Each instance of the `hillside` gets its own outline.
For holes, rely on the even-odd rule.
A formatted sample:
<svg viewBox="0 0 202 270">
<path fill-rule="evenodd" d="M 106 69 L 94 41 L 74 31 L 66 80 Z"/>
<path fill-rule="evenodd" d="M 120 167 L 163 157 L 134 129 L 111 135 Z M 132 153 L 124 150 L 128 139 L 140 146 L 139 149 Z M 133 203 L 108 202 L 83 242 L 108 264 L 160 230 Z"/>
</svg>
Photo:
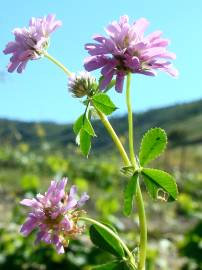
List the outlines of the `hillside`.
<svg viewBox="0 0 202 270">
<path fill-rule="evenodd" d="M 170 141 L 170 145 L 174 146 L 188 144 L 202 143 L 202 100 L 158 109 L 154 109 L 135 115 L 135 124 L 138 128 L 136 130 L 139 139 L 148 128 L 152 127 L 162 127 L 167 131 Z M 29 144 L 31 148 L 37 149 L 41 144 L 43 142 L 48 142 L 52 148 L 62 148 L 70 143 L 75 144 L 75 137 L 72 130 L 72 124 L 63 125 L 50 122 L 29 122 L 15 121 L 4 119 L 0 119 L 0 144 L 7 144 L 16 145 L 22 142 Z M 94 139 L 94 143 L 95 149 L 100 147 L 109 148 L 112 144 L 111 140 L 107 135 L 103 127 L 99 121 L 94 121 L 94 126 L 99 139 Z M 127 116 L 121 116 L 123 117 L 111 118 L 110 120 L 115 129 L 120 136 L 127 136 Z"/>
</svg>

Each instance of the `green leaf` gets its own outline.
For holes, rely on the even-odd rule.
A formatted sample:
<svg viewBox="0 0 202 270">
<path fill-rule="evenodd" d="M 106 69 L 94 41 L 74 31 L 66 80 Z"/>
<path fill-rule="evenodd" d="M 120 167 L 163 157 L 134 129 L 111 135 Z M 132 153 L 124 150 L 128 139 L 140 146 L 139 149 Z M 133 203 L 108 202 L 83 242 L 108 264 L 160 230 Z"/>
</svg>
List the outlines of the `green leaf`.
<svg viewBox="0 0 202 270">
<path fill-rule="evenodd" d="M 124 257 L 124 252 L 122 247 L 117 239 L 113 236 L 106 230 L 102 228 L 97 225 L 91 225 L 89 231 L 91 240 L 95 245 L 104 250 L 109 252 L 114 255 L 118 257 Z M 108 228 L 112 230 L 112 227 L 111 226 Z M 113 230 L 115 233 L 117 232 L 113 229 Z"/>
<path fill-rule="evenodd" d="M 152 199 L 157 200 L 158 196 L 158 191 L 161 187 L 149 178 L 145 175 L 143 175 L 144 181 L 145 184 L 148 192 L 152 198 Z"/>
<path fill-rule="evenodd" d="M 85 118 L 83 127 L 88 134 L 92 136 L 96 136 L 96 135 L 92 126 L 88 118 L 86 116 Z"/>
<path fill-rule="evenodd" d="M 80 141 L 80 148 L 82 152 L 85 156 L 89 156 L 88 155 L 90 151 L 91 145 L 91 137 L 86 131 L 84 128 L 82 128 L 79 133 Z"/>
<path fill-rule="evenodd" d="M 113 261 L 115 262 L 111 262 L 97 266 L 90 268 L 93 270 L 130 270 L 129 266 L 127 266 L 127 264 L 125 262 L 121 261 Z"/>
<path fill-rule="evenodd" d="M 76 121 L 73 126 L 73 130 L 76 135 L 78 134 L 81 129 L 83 125 L 83 113 Z"/>
<path fill-rule="evenodd" d="M 109 96 L 103 93 L 99 93 L 99 94 L 94 95 L 92 99 L 93 101 L 93 103 L 96 109 L 100 110 L 102 112 L 107 115 L 109 115 L 114 111 L 117 109 L 113 102 L 111 100 Z"/>
<path fill-rule="evenodd" d="M 82 114 L 76 121 L 74 124 L 73 129 L 76 135 L 77 135 L 82 128 L 90 135 L 92 136 L 96 136 L 96 135 L 92 126 L 89 120 L 86 115 Z"/>
<path fill-rule="evenodd" d="M 123 211 L 126 216 L 129 216 L 131 213 L 133 206 L 133 200 L 136 193 L 137 184 L 138 178 L 138 173 L 135 173 L 131 178 L 128 183 L 124 192 L 124 209 Z"/>
<path fill-rule="evenodd" d="M 146 133 L 143 137 L 141 144 L 139 156 L 140 165 L 143 166 L 156 158 L 165 150 L 167 142 L 167 138 L 166 134 L 164 130 L 160 128 L 153 128 L 146 132 Z"/>
<path fill-rule="evenodd" d="M 147 168 L 144 168 L 141 172 L 144 178 L 144 181 L 148 190 L 153 199 L 160 199 L 166 201 L 172 201 L 177 199 L 178 192 L 177 187 L 175 180 L 171 175 L 166 172 L 160 170 Z"/>
</svg>

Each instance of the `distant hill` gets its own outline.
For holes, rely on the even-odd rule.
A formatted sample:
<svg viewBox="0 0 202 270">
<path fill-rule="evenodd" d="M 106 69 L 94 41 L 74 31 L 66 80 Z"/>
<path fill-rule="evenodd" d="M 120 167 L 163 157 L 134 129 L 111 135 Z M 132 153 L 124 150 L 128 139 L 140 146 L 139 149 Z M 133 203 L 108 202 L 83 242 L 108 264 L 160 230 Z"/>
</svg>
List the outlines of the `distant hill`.
<svg viewBox="0 0 202 270">
<path fill-rule="evenodd" d="M 202 100 L 198 101 L 156 109 L 154 109 L 135 115 L 134 119 L 135 119 L 134 125 L 137 127 L 136 131 L 139 139 L 146 130 L 152 127 L 162 127 L 167 131 L 170 141 L 170 146 L 176 146 L 181 145 L 202 143 Z M 73 133 L 71 124 L 58 124 L 51 122 L 31 122 L 15 121 L 4 119 L 0 119 L 0 145 L 5 144 L 17 145 L 22 142 L 30 144 L 30 147 L 35 149 L 40 148 L 41 142 L 48 142 L 52 148 L 62 148 L 71 143 L 75 144 L 75 137 Z M 112 144 L 111 140 L 107 135 L 104 128 L 100 122 L 97 119 L 93 124 L 97 134 L 99 136 L 99 140 L 95 138 L 94 143 L 95 148 L 110 148 Z M 119 135 L 123 138 L 127 136 L 127 115 L 124 116 L 110 119 L 110 121 Z"/>
</svg>

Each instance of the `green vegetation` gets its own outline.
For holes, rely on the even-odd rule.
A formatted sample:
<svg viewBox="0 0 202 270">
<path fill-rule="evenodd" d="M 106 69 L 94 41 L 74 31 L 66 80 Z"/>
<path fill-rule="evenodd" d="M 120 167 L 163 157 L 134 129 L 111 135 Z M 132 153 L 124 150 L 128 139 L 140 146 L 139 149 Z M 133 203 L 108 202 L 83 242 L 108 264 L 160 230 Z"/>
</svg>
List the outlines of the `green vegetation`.
<svg viewBox="0 0 202 270">
<path fill-rule="evenodd" d="M 202 100 L 198 101 L 172 106 L 166 108 L 150 110 L 144 113 L 137 114 L 135 118 L 139 139 L 150 127 L 160 127 L 166 130 L 171 144 L 175 146 L 202 143 L 202 131 L 201 127 L 202 119 Z M 52 149 L 60 149 L 67 145 L 75 143 L 75 138 L 71 124 L 65 125 L 61 125 L 49 122 L 42 122 L 38 123 L 32 122 L 25 122 L 2 119 L 0 122 L 0 145 L 9 143 L 15 146 L 21 142 L 26 143 L 33 149 L 37 149 L 41 148 L 41 142 L 48 142 Z M 99 121 L 95 121 L 93 124 L 97 135 L 101 134 L 99 140 L 94 139 L 94 148 L 99 149 L 109 149 L 112 145 L 111 139 L 106 134 L 106 132 Z M 123 117 L 111 118 L 112 125 L 120 136 L 127 136 L 127 123 L 126 116 Z"/>
<path fill-rule="evenodd" d="M 107 239 L 106 244 L 111 251 L 111 255 L 92 245 L 87 235 L 72 240 L 65 255 L 57 255 L 53 249 L 42 244 L 38 246 L 34 246 L 34 236 L 25 238 L 19 234 L 19 229 L 24 219 L 24 209 L 18 204 L 23 197 L 30 197 L 39 192 L 44 192 L 52 178 L 68 177 L 71 184 L 75 183 L 79 188 L 80 192 L 87 190 L 91 198 L 87 205 L 88 214 L 93 217 L 97 212 L 101 217 L 104 224 L 113 224 L 114 230 L 119 232 L 129 247 L 133 247 L 135 232 L 134 227 L 138 228 L 136 215 L 131 222 L 122 217 L 123 207 L 126 215 L 130 214 L 132 206 L 136 207 L 130 192 L 131 188 L 126 188 L 126 175 L 132 175 L 129 183 L 135 191 L 136 177 L 132 177 L 134 168 L 123 167 L 121 171 L 117 171 L 117 164 L 123 165 L 116 152 L 112 150 L 112 143 L 97 120 L 92 123 L 99 140 L 93 138 L 92 142 L 95 146 L 95 150 L 89 155 L 90 163 L 85 159 L 75 143 L 75 136 L 70 125 L 59 125 L 51 123 L 27 123 L 16 121 L 0 120 L 0 269 L 29 270 L 57 269 L 88 270 L 104 261 L 115 261 L 103 269 L 117 269 L 116 259 L 122 251 L 113 237 L 109 243 L 108 238 L 97 226 L 93 225 L 90 231 L 96 230 L 96 239 L 92 239 L 99 248 L 99 237 Z M 201 201 L 202 193 L 202 173 L 201 169 L 202 159 L 202 101 L 155 110 L 137 115 L 138 126 L 142 129 L 137 131 L 139 139 L 147 128 L 160 126 L 166 129 L 171 140 L 168 149 L 157 160 L 153 161 L 164 149 L 167 140 L 159 128 L 147 136 L 152 136 L 154 144 L 157 137 L 163 143 L 156 153 L 147 144 L 147 138 L 144 139 L 140 153 L 140 160 L 141 164 L 151 163 L 175 175 L 180 192 L 176 203 L 172 204 L 163 203 L 163 194 L 158 194 L 157 198 L 161 203 L 152 203 L 146 194 L 146 189 L 151 188 L 150 194 L 155 193 L 154 186 L 149 185 L 152 179 L 142 181 L 149 224 L 149 240 L 147 266 L 147 270 L 202 270 L 202 237 L 201 233 L 202 207 Z M 127 130 L 125 117 L 110 119 L 125 145 L 127 137 L 126 130 Z M 176 191 L 172 184 L 172 179 L 168 179 L 168 183 L 166 187 L 174 199 L 176 196 Z M 151 178 L 155 172 L 144 168 L 143 177 Z M 144 155 L 145 151 L 150 153 L 149 160 L 145 160 Z M 85 130 L 94 134 L 87 123 Z M 125 194 L 119 191 L 125 187 Z M 127 269 L 123 261 L 123 268 Z M 134 254 L 138 253 L 135 248 Z M 183 140 L 180 139 L 183 133 Z"/>
</svg>

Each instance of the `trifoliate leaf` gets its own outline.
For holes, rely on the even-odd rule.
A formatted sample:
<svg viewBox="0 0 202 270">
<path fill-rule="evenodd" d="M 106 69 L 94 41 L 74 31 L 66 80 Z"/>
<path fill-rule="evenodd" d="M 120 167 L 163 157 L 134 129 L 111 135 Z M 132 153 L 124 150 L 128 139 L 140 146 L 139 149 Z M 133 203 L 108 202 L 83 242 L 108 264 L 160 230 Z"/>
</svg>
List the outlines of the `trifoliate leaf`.
<svg viewBox="0 0 202 270">
<path fill-rule="evenodd" d="M 156 158 L 165 150 L 167 142 L 167 138 L 166 134 L 164 130 L 160 128 L 152 128 L 145 134 L 142 140 L 140 150 L 139 157 L 140 165 L 143 166 Z"/>
<path fill-rule="evenodd" d="M 125 189 L 124 194 L 124 209 L 123 211 L 126 216 L 129 216 L 131 213 L 133 206 L 133 202 L 136 192 L 138 177 L 138 173 L 135 173 L 131 178 L 128 183 Z"/>
<path fill-rule="evenodd" d="M 90 135 L 92 136 L 96 136 L 96 135 L 92 126 L 89 119 L 88 119 L 86 114 L 82 114 L 76 121 L 74 124 L 73 129 L 76 135 L 77 135 L 82 128 Z"/>
<path fill-rule="evenodd" d="M 177 199 L 178 190 L 177 189 L 177 185 L 174 178 L 169 174 L 166 172 L 160 170 L 147 168 L 143 168 L 141 172 L 142 175 L 147 188 L 149 193 L 153 199 L 159 199 L 167 201 L 172 201 Z"/>
<path fill-rule="evenodd" d="M 97 225 L 91 225 L 89 231 L 91 240 L 95 245 L 104 250 L 109 252 L 114 255 L 121 258 L 125 256 L 123 249 L 118 240 L 105 229 Z M 113 229 L 113 232 L 117 233 L 115 229 Z M 112 227 L 111 226 L 108 228 L 112 230 Z"/>
<path fill-rule="evenodd" d="M 111 100 L 109 96 L 103 93 L 99 93 L 99 94 L 94 95 L 92 99 L 93 100 L 93 104 L 95 107 L 97 109 L 104 113 L 104 114 L 109 115 L 114 111 L 117 109 L 113 102 Z"/>
</svg>

